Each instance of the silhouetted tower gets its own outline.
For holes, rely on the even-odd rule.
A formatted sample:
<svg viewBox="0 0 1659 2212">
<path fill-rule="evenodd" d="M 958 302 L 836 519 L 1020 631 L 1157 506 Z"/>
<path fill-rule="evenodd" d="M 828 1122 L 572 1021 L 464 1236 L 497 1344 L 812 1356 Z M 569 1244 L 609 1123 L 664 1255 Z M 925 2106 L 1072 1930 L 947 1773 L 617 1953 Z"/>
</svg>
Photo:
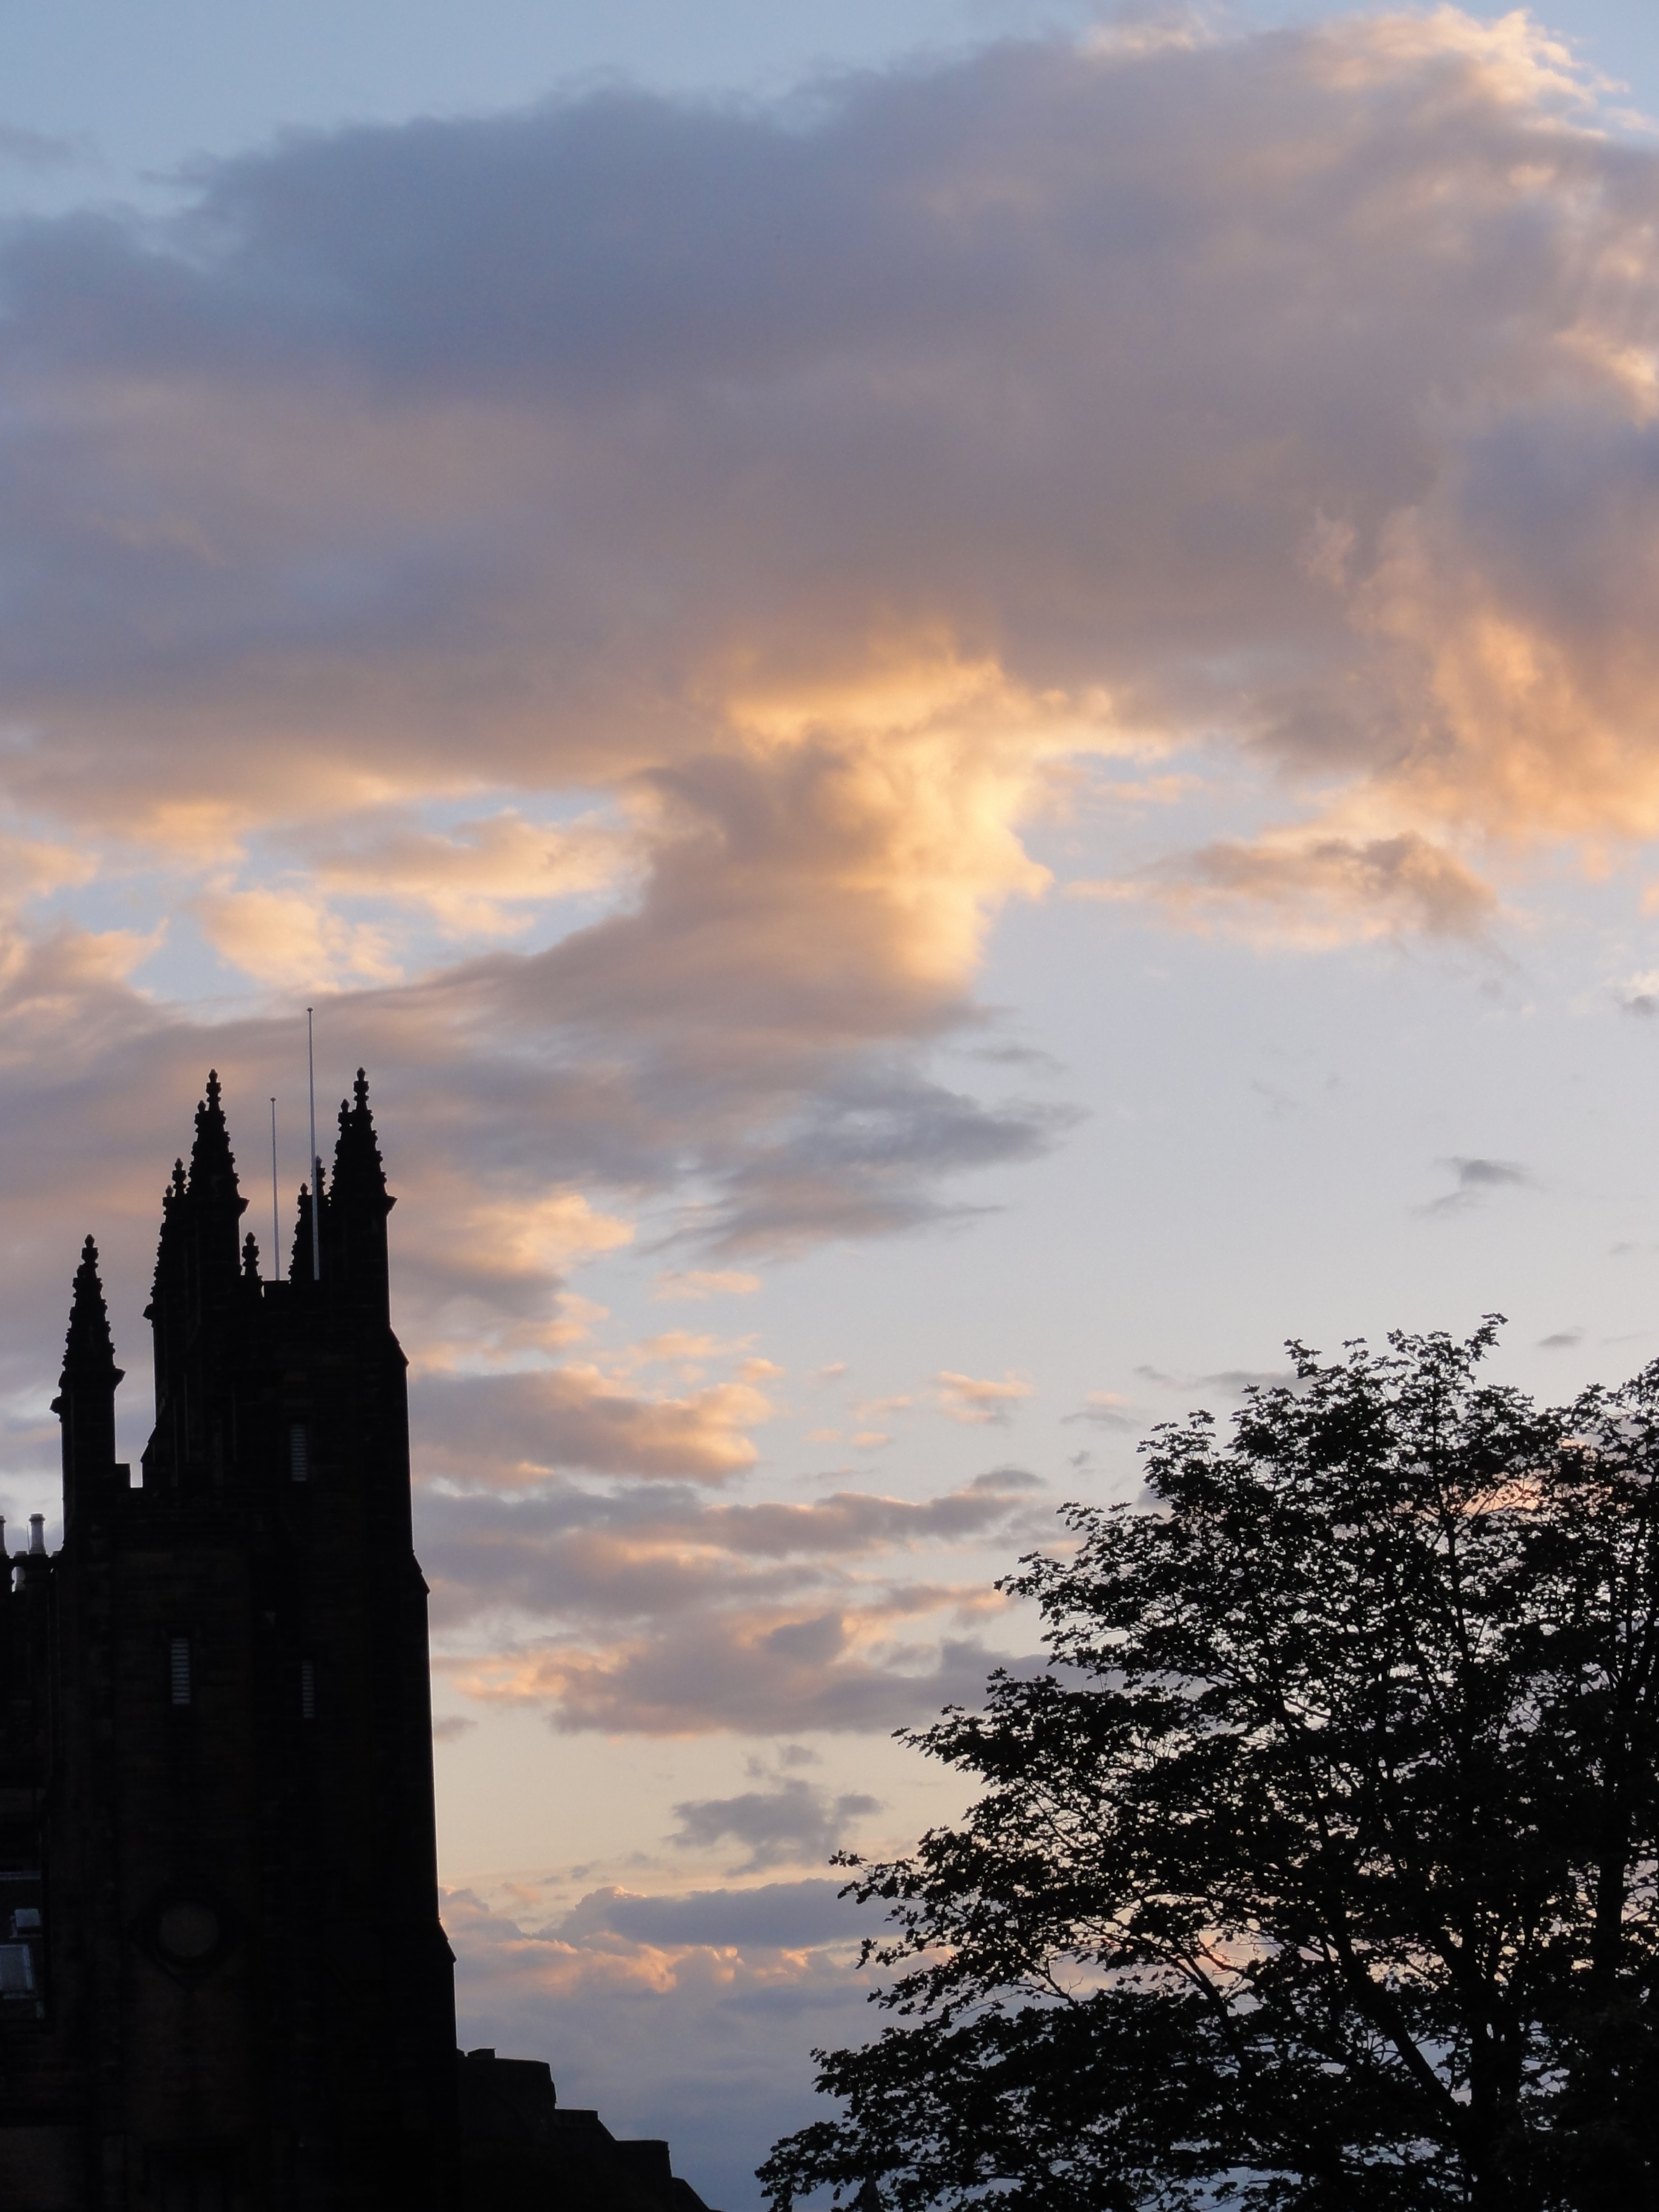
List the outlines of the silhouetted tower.
<svg viewBox="0 0 1659 2212">
<path fill-rule="evenodd" d="M 261 1281 L 215 1075 L 210 1074 L 191 1152 L 167 1189 L 149 1315 L 155 1330 L 156 1417 L 137 1489 L 114 1457 L 115 1364 L 92 1240 L 78 1269 L 60 1393 L 66 1518 L 63 1549 L 0 1583 L 0 2208 L 43 2212 L 448 2212 L 455 2184 L 453 1961 L 437 1915 L 425 1589 L 411 1549 L 405 1363 L 389 1322 L 385 1179 L 361 1071 L 354 1105 L 343 1106 L 331 1189 L 319 1194 L 323 1278 L 312 1280 L 309 1216 L 289 1281 Z"/>
<path fill-rule="evenodd" d="M 92 1507 L 106 1504 L 115 1474 L 115 1391 L 124 1375 L 115 1364 L 94 1240 L 88 1235 L 74 1280 L 71 1309 L 58 1395 L 51 1406 L 61 1422 L 64 1519 L 66 1529 L 76 1522 L 82 1504 Z"/>
</svg>

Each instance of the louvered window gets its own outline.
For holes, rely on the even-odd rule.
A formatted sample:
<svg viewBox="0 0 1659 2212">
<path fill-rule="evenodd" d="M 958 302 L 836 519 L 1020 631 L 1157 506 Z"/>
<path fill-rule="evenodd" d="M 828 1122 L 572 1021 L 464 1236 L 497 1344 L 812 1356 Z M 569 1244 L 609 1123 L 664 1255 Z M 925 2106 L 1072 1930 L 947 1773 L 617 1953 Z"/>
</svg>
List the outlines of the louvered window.
<svg viewBox="0 0 1659 2212">
<path fill-rule="evenodd" d="M 316 1705 L 315 1688 L 315 1666 L 312 1659 L 303 1659 L 301 1663 L 300 1683 L 301 1718 L 308 1722 L 314 1719 Z"/>
<path fill-rule="evenodd" d="M 295 1482 L 303 1482 L 308 1480 L 309 1468 L 308 1431 L 303 1422 L 290 1423 L 289 1433 L 289 1453 L 290 1478 Z"/>
<path fill-rule="evenodd" d="M 170 1640 L 170 1684 L 171 1703 L 175 1708 L 188 1707 L 192 1703 L 192 1674 L 191 1641 L 187 1636 L 176 1636 Z"/>
</svg>

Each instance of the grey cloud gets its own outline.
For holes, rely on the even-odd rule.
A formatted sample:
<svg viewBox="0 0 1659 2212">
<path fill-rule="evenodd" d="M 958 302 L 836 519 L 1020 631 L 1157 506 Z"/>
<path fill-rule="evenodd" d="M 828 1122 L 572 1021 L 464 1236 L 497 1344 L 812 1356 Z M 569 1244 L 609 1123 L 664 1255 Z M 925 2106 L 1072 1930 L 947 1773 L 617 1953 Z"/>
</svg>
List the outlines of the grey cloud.
<svg viewBox="0 0 1659 2212">
<path fill-rule="evenodd" d="M 865 1732 L 918 1724 L 947 1704 L 979 1700 L 998 1656 L 974 1640 L 951 1639 L 902 1657 L 924 1659 L 921 1667 L 851 1656 L 846 1630 L 833 1613 L 757 1632 L 749 1623 L 721 1618 L 674 1626 L 648 1643 L 584 1662 L 567 1654 L 549 1654 L 545 1680 L 550 1719 L 558 1730 L 686 1735 L 722 1730 L 769 1736 L 791 1731 Z"/>
<path fill-rule="evenodd" d="M 1581 1328 L 1573 1328 L 1569 1329 L 1555 1332 L 1539 1340 L 1539 1348 L 1550 1349 L 1568 1349 L 1576 1347 L 1583 1341 L 1584 1333 Z"/>
<path fill-rule="evenodd" d="M 615 91 L 507 117 L 314 135 L 205 172 L 198 205 L 170 229 L 83 216 L 15 230 L 3 256 L 15 427 L 3 483 L 21 550 L 14 618 L 0 629 L 0 685 L 54 720 L 56 760 L 34 768 L 69 802 L 72 729 L 122 728 L 142 774 L 184 746 L 197 775 L 207 714 L 408 763 L 456 744 L 525 781 L 684 758 L 708 737 L 708 656 L 756 642 L 788 659 L 807 604 L 814 636 L 865 641 L 882 611 L 995 641 L 1034 683 L 1127 684 L 1149 712 L 1192 709 L 1312 764 L 1398 764 L 1416 709 L 1301 550 L 1316 514 L 1342 517 L 1356 575 L 1386 555 L 1391 519 L 1433 514 L 1514 601 L 1567 620 L 1575 573 L 1547 548 L 1611 542 L 1610 487 L 1641 507 L 1649 431 L 1617 416 L 1606 371 L 1559 350 L 1620 241 L 1638 272 L 1604 290 L 1612 321 L 1646 297 L 1638 246 L 1656 201 L 1652 159 L 1509 98 L 1449 48 L 1407 58 L 1355 23 L 1134 54 L 1012 41 L 969 60 L 849 80 L 792 109 L 688 105 Z M 1407 835 L 1329 846 L 1340 866 L 1441 927 L 1474 909 L 1425 875 L 1453 865 Z M 411 457 L 444 451 L 459 408 L 469 437 L 433 501 Z M 1573 397 L 1553 414 L 1536 404 L 1545 365 Z M 153 397 L 143 421 L 121 402 L 124 382 Z M 265 772 L 250 746 L 223 773 Z"/>
<path fill-rule="evenodd" d="M 756 1249 L 924 1225 L 962 1211 L 942 1177 L 1028 1158 L 1065 1135 L 1063 1109 L 984 1103 L 932 1079 L 927 1048 L 975 1037 L 971 945 L 987 910 L 1022 884 L 1012 831 L 966 871 L 951 797 L 1006 742 L 1002 711 L 914 763 L 858 690 L 927 654 L 1000 670 L 1023 699 L 1103 686 L 1143 727 L 1224 730 L 1299 771 L 1391 778 L 1431 757 L 1449 781 L 1421 827 L 1211 848 L 1171 870 L 1218 898 L 1352 898 L 1438 927 L 1474 912 L 1438 836 L 1447 808 L 1510 818 L 1429 684 L 1462 582 L 1580 670 L 1644 667 L 1659 431 L 1632 412 L 1594 344 L 1564 351 L 1562 334 L 1641 326 L 1659 163 L 1491 86 L 1450 48 L 1402 58 L 1354 23 L 1132 56 L 1039 41 L 821 88 L 804 107 L 696 107 L 613 92 L 509 117 L 307 137 L 203 173 L 198 204 L 173 225 L 93 215 L 14 226 L 0 242 L 7 437 L 0 454 L 0 790 L 92 839 L 155 832 L 157 809 L 185 797 L 294 852 L 372 781 L 401 809 L 429 793 L 601 788 L 641 807 L 636 903 L 530 957 L 495 956 L 333 1003 L 379 1077 L 399 1079 L 404 1182 L 459 1157 L 500 1195 L 571 1178 L 634 1194 L 696 1191 L 685 1232 Z M 191 1033 L 88 963 L 72 933 L 35 946 L 4 987 L 17 1047 L 50 1055 L 38 1182 L 83 1189 L 90 1151 L 120 1212 L 153 1186 L 157 1101 L 179 1066 L 236 1054 L 262 1097 L 290 1036 L 242 1023 Z M 530 1315 L 556 1288 L 453 1247 L 416 1253 L 403 1294 L 417 1316 L 459 1297 Z M 1571 805 L 1618 809 L 1578 750 Z M 913 922 L 933 867 L 942 908 Z M 97 1093 L 135 1102 L 121 1129 Z"/>
<path fill-rule="evenodd" d="M 897 1726 L 979 1695 L 995 1656 L 975 1641 L 938 1638 L 937 1620 L 984 1591 L 980 1573 L 969 1586 L 896 1580 L 892 1553 L 922 1542 L 1006 1546 L 1038 1531 L 1026 1523 L 1030 1478 L 1013 1470 L 982 1478 L 968 1490 L 917 1503 L 842 1494 L 809 1506 L 714 1504 L 686 1486 L 625 1485 L 603 1494 L 556 1482 L 519 1498 L 423 1493 L 417 1501 L 416 1541 L 431 1584 L 438 1645 L 464 1629 L 463 1651 L 501 1650 L 502 1657 L 440 1656 L 465 1693 L 541 1704 L 557 1729 L 684 1735 L 723 1729 L 766 1739 Z"/>
<path fill-rule="evenodd" d="M 0 160 L 21 167 L 38 170 L 82 166 L 97 159 L 94 151 L 86 139 L 47 134 L 9 122 L 0 122 Z"/>
<path fill-rule="evenodd" d="M 416 1501 L 420 1552 L 434 1589 L 434 1617 L 447 1626 L 501 1611 L 611 1626 L 644 1620 L 658 1622 L 727 1607 L 807 1603 L 806 1593 L 828 1586 L 845 1595 L 847 1566 L 927 1544 L 1012 1546 L 1029 1531 L 1025 1503 L 1033 1479 L 1014 1470 L 977 1478 L 968 1488 L 916 1502 L 846 1492 L 812 1502 L 715 1504 L 682 1485 L 628 1486 L 604 1493 L 567 1483 L 548 1483 L 526 1497 L 506 1498 L 425 1491 Z M 834 1620 L 802 1632 L 839 1640 Z M 487 1417 L 465 1433 L 489 1437 L 494 1425 Z"/>
<path fill-rule="evenodd" d="M 1210 1387 L 1241 1395 L 1249 1389 L 1269 1390 L 1293 1386 L 1298 1381 L 1295 1370 L 1288 1368 L 1267 1370 L 1231 1369 L 1204 1375 L 1197 1378 L 1200 1385 Z"/>
<path fill-rule="evenodd" d="M 1073 1413 L 1062 1417 L 1062 1425 L 1071 1425 L 1081 1422 L 1115 1432 L 1132 1432 L 1138 1425 L 1118 1404 L 1103 1400 L 1100 1402 L 1087 1403 Z"/>
<path fill-rule="evenodd" d="M 1474 1189 L 1524 1185 L 1530 1180 L 1527 1170 L 1518 1163 L 1475 1157 L 1455 1157 L 1445 1163 L 1455 1172 L 1461 1188 Z"/>
<path fill-rule="evenodd" d="M 1032 1477 L 1021 1469 L 997 1469 L 958 1490 L 917 1502 L 844 1492 L 808 1504 L 715 1502 L 683 1482 L 623 1484 L 601 1491 L 555 1480 L 519 1497 L 424 1490 L 416 1499 L 416 1534 L 441 1651 L 459 1635 L 462 1650 L 476 1653 L 482 1640 L 507 1650 L 507 1695 L 543 1704 L 557 1729 L 680 1735 L 723 1729 L 764 1738 L 898 1726 L 979 1695 L 995 1656 L 974 1641 L 938 1638 L 937 1620 L 984 1588 L 981 1567 L 970 1587 L 898 1583 L 895 1559 L 919 1546 L 996 1547 L 1006 1556 L 1048 1528 L 1031 1513 Z M 500 1695 L 491 1662 L 454 1657 L 440 1662 L 473 1695 Z M 792 1781 L 777 1802 L 787 1814 L 817 1801 Z M 785 1768 L 811 1761 L 799 1744 L 781 1755 Z M 906 1623 L 934 1620 L 905 1636 Z"/>
<path fill-rule="evenodd" d="M 1431 1216 L 1463 1211 L 1483 1203 L 1487 1194 L 1496 1190 L 1533 1187 L 1533 1176 L 1521 1163 L 1475 1156 L 1451 1156 L 1438 1164 L 1452 1172 L 1456 1188 L 1420 1210 Z"/>
<path fill-rule="evenodd" d="M 1362 842 L 1321 835 L 1254 844 L 1224 841 L 1152 865 L 1143 878 L 1146 891 L 1176 909 L 1205 909 L 1211 895 L 1267 908 L 1296 908 L 1315 898 L 1358 915 L 1389 915 L 1401 930 L 1456 939 L 1480 937 L 1496 914 L 1497 902 L 1490 888 L 1452 855 L 1416 832 Z"/>
<path fill-rule="evenodd" d="M 882 1809 L 878 1800 L 860 1792 L 836 1796 L 801 1780 L 787 1779 L 777 1788 L 743 1793 L 731 1798 L 688 1801 L 674 1807 L 679 1826 L 672 1840 L 682 1847 L 709 1848 L 729 1839 L 748 1849 L 750 1856 L 734 1872 L 758 1872 L 781 1864 L 827 1861 L 842 1844 L 852 1822 Z"/>
<path fill-rule="evenodd" d="M 786 1883 L 775 1882 L 738 1890 L 697 1891 L 674 1895 L 644 1897 L 611 1889 L 591 1893 L 559 1925 L 559 1933 L 584 1936 L 603 1927 L 636 1942 L 659 1945 L 708 1945 L 723 1948 L 803 1949 L 816 1944 L 847 1942 L 859 1934 L 865 1916 L 852 1901 L 840 1896 L 841 1884 L 827 1879 L 808 1879 Z"/>
<path fill-rule="evenodd" d="M 370 785 L 402 809 L 432 793 L 602 789 L 639 810 L 635 903 L 542 953 L 471 961 L 331 1000 L 326 1018 L 385 1087 L 402 1212 L 401 1322 L 460 1302 L 533 1317 L 558 1285 L 419 1230 L 416 1194 L 450 1168 L 497 1199 L 570 1182 L 637 1196 L 695 1194 L 685 1233 L 779 1248 L 949 1218 L 959 1170 L 1024 1158 L 1065 1133 L 1052 1109 L 987 1105 L 932 1079 L 928 1048 L 977 1039 L 973 946 L 996 901 L 1020 891 L 1019 796 L 995 798 L 1000 838 L 967 865 L 953 795 L 1020 781 L 999 692 L 977 722 L 945 684 L 939 752 L 911 758 L 874 695 L 921 659 L 998 672 L 1018 702 L 1110 692 L 1137 728 L 1216 732 L 1330 792 L 1333 776 L 1381 786 L 1382 823 L 1172 865 L 1216 898 L 1349 897 L 1449 926 L 1461 891 L 1446 824 L 1617 834 L 1644 821 L 1659 433 L 1616 367 L 1652 311 L 1659 161 L 1492 82 L 1426 29 L 1413 59 L 1357 21 L 1131 57 L 1041 42 L 831 87 L 787 113 L 607 94 L 507 118 L 313 136 L 204 173 L 198 205 L 174 225 L 88 216 L 11 227 L 2 241 L 0 796 L 128 854 L 179 799 L 224 811 L 207 845 L 289 836 L 282 864 Z M 161 1181 L 209 1058 L 256 1102 L 297 1073 L 294 1024 L 181 1020 L 123 983 L 107 949 L 69 929 L 17 945 L 3 981 L 15 1270 L 1 1380 L 30 1388 L 56 1364 L 63 1286 L 86 1228 L 107 1241 L 130 1367 Z M 1436 674 L 1492 629 L 1522 632 L 1562 678 L 1564 726 L 1466 728 Z M 639 1435 L 595 1409 L 508 1425 L 531 1460 L 640 1465 Z M 482 1395 L 471 1437 L 434 1407 L 434 1448 L 489 1461 Z M 651 1465 L 690 1464 L 691 1441 L 657 1437 Z"/>
<path fill-rule="evenodd" d="M 1295 1386 L 1298 1379 L 1293 1369 L 1261 1370 L 1231 1369 L 1184 1377 L 1167 1374 L 1148 1364 L 1140 1364 L 1133 1370 L 1139 1377 L 1162 1389 L 1187 1391 L 1197 1389 L 1210 1389 L 1239 1397 L 1250 1389 L 1268 1390 Z"/>
</svg>

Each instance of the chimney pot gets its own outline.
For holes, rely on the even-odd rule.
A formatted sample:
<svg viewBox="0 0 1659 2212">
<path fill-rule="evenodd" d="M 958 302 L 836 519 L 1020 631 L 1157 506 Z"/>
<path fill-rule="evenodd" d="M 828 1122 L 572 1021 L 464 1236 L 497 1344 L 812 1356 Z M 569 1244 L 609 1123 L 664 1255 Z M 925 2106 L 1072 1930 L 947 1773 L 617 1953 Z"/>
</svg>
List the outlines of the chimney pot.
<svg viewBox="0 0 1659 2212">
<path fill-rule="evenodd" d="M 29 1516 L 29 1552 L 31 1555 L 44 1555 L 46 1549 L 44 1536 L 44 1515 L 35 1514 Z"/>
</svg>

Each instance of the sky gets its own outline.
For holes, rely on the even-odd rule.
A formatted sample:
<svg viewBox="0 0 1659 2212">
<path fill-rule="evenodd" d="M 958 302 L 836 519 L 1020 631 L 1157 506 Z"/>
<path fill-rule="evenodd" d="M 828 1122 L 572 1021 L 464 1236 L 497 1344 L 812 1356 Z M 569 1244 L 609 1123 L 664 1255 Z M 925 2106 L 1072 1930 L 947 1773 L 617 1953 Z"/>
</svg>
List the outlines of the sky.
<svg viewBox="0 0 1659 2212">
<path fill-rule="evenodd" d="M 893 1738 L 1037 1648 L 994 1585 L 1073 1499 L 1134 1499 L 1149 1427 L 1286 1372 L 1285 1347 L 1507 1317 L 1497 1370 L 1555 1401 L 1659 1355 L 1659 21 L 1650 7 L 1095 9 L 997 4 L 228 4 L 4 3 L 0 53 L 0 1511 L 58 1516 L 52 1398 L 80 1239 L 100 1240 L 135 1461 L 151 1420 L 144 1307 L 164 1182 L 215 1065 L 267 1265 L 272 1094 L 284 1225 L 305 1164 L 305 1007 L 325 1109 L 366 1065 L 393 1189 L 394 1319 L 411 1362 L 418 1548 L 432 1590 L 441 1856 L 465 2044 L 550 2059 L 564 2101 L 673 2143 L 678 2168 L 722 2212 L 755 2212 L 754 2164 L 812 2110 L 811 2048 L 873 2033 L 830 1852 L 896 1853 L 963 1807 L 958 1785 Z"/>
</svg>

